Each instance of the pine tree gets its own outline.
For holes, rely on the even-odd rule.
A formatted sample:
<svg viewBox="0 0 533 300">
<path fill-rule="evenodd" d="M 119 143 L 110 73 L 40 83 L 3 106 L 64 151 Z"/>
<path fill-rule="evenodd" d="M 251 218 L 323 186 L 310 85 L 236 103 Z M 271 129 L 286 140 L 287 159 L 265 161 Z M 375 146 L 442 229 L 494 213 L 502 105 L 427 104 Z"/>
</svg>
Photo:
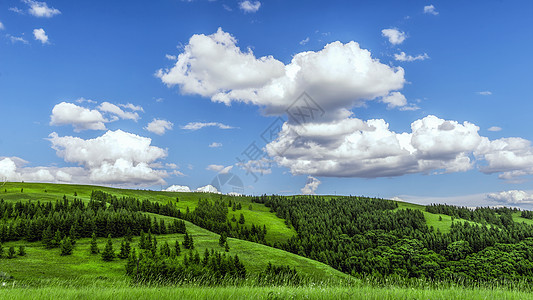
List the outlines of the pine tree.
<svg viewBox="0 0 533 300">
<path fill-rule="evenodd" d="M 51 242 L 52 249 L 53 248 L 59 247 L 60 243 L 62 239 L 62 235 L 58 228 L 58 230 L 55 233 L 54 237 Z"/>
<path fill-rule="evenodd" d="M 226 240 L 225 245 L 225 251 L 228 252 L 229 252 L 230 249 L 229 246 L 228 242 Z"/>
<path fill-rule="evenodd" d="M 171 252 L 169 244 L 165 240 L 165 243 L 161 245 L 160 250 L 160 255 L 162 256 L 169 257 L 171 256 Z"/>
<path fill-rule="evenodd" d="M 126 269 L 126 274 L 131 276 L 132 275 L 135 273 L 136 273 L 137 262 L 137 258 L 136 251 L 137 250 L 133 249 L 128 257 L 128 260 L 125 267 Z"/>
<path fill-rule="evenodd" d="M 96 236 L 95 232 L 93 232 L 91 238 L 90 248 L 91 254 L 98 254 L 99 252 Z"/>
<path fill-rule="evenodd" d="M 60 255 L 63 256 L 67 255 L 71 255 L 73 250 L 73 246 L 70 237 L 65 237 L 67 238 L 62 239 L 60 243 Z"/>
<path fill-rule="evenodd" d="M 221 247 L 224 246 L 225 242 L 226 244 L 227 237 L 225 232 L 223 232 L 220 236 L 219 240 L 219 244 Z"/>
<path fill-rule="evenodd" d="M 240 224 L 244 224 L 245 222 L 244 216 L 241 212 L 240 216 L 239 221 Z"/>
<path fill-rule="evenodd" d="M 19 246 L 19 248 L 18 255 L 20 256 L 24 256 L 26 255 L 26 251 L 24 246 L 23 245 Z"/>
<path fill-rule="evenodd" d="M 121 245 L 120 252 L 118 256 L 120 259 L 124 259 L 128 258 L 130 253 L 131 247 L 129 242 L 125 239 L 121 242 Z"/>
<path fill-rule="evenodd" d="M 16 255 L 16 251 L 14 246 L 11 246 L 8 250 L 7 257 L 10 259 L 14 258 Z"/>
<path fill-rule="evenodd" d="M 43 231 L 42 235 L 42 239 L 41 237 L 42 242 L 46 249 L 47 248 L 53 248 L 53 242 L 52 244 L 53 236 L 51 226 L 49 226 Z"/>
<path fill-rule="evenodd" d="M 73 224 L 70 228 L 69 233 L 69 235 L 72 245 L 75 245 L 76 241 L 77 237 L 78 239 L 77 233 Z"/>
<path fill-rule="evenodd" d="M 115 254 L 113 249 L 113 245 L 111 237 L 111 234 L 109 234 L 108 237 L 108 239 L 105 247 L 102 253 L 102 259 L 105 261 L 111 261 L 115 258 Z"/>
<path fill-rule="evenodd" d="M 152 255 L 155 257 L 157 253 L 157 243 L 158 245 L 156 237 L 154 235 L 152 244 L 151 249 Z"/>
<path fill-rule="evenodd" d="M 184 236 L 184 240 L 183 240 L 182 244 L 185 249 L 190 249 L 190 238 L 188 232 L 186 231 Z"/>
<path fill-rule="evenodd" d="M 180 256 L 181 252 L 180 242 L 177 240 L 176 239 L 175 246 L 175 254 L 176 256 Z"/>
</svg>

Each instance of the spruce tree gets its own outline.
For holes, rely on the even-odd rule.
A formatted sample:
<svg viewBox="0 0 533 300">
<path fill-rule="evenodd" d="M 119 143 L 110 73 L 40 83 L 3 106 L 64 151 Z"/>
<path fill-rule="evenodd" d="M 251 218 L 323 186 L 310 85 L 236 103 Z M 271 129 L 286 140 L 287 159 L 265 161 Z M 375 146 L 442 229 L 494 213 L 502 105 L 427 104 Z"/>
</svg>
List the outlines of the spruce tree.
<svg viewBox="0 0 533 300">
<path fill-rule="evenodd" d="M 46 249 L 47 248 L 53 248 L 53 242 L 52 244 L 53 236 L 51 226 L 49 226 L 43 231 L 42 235 L 42 239 L 41 237 L 42 242 Z"/>
<path fill-rule="evenodd" d="M 244 224 L 245 222 L 244 216 L 241 212 L 240 216 L 239 221 L 240 224 Z"/>
<path fill-rule="evenodd" d="M 63 256 L 67 255 L 71 255 L 73 250 L 73 246 L 70 237 L 65 237 L 67 238 L 62 239 L 60 243 L 60 255 Z"/>
<path fill-rule="evenodd" d="M 24 256 L 26 255 L 26 251 L 24 246 L 23 245 L 19 246 L 19 248 L 18 255 L 20 256 Z"/>
<path fill-rule="evenodd" d="M 224 246 L 225 242 L 226 244 L 227 237 L 225 232 L 223 232 L 220 236 L 219 240 L 219 244 L 221 247 Z"/>
<path fill-rule="evenodd" d="M 225 251 L 228 252 L 229 252 L 230 249 L 229 246 L 228 242 L 226 240 L 225 247 Z"/>
<path fill-rule="evenodd" d="M 131 276 L 132 275 L 135 273 L 136 273 L 137 261 L 137 257 L 135 249 L 133 249 L 128 257 L 128 260 L 125 267 L 126 269 L 126 274 Z"/>
<path fill-rule="evenodd" d="M 131 247 L 129 242 L 125 239 L 121 242 L 121 245 L 120 252 L 118 256 L 120 259 L 124 259 L 128 258 L 130 253 Z"/>
<path fill-rule="evenodd" d="M 90 248 L 91 254 L 98 254 L 99 252 L 96 236 L 95 232 L 93 232 L 91 238 Z"/>
<path fill-rule="evenodd" d="M 57 230 L 56 231 L 54 237 L 51 242 L 51 247 L 54 248 L 59 247 L 60 243 L 62 239 L 62 235 L 59 229 Z"/>
<path fill-rule="evenodd" d="M 180 242 L 177 240 L 176 239 L 175 246 L 175 254 L 176 256 L 180 256 L 181 252 Z"/>
<path fill-rule="evenodd" d="M 115 254 L 113 249 L 113 245 L 111 237 L 111 234 L 109 234 L 108 237 L 108 239 L 105 247 L 102 253 L 102 259 L 105 261 L 111 261 L 115 258 Z"/>
<path fill-rule="evenodd" d="M 14 258 L 16 255 L 16 251 L 14 246 L 11 246 L 8 250 L 7 257 L 10 259 Z"/>
<path fill-rule="evenodd" d="M 171 250 L 169 245 L 168 242 L 165 241 L 165 243 L 161 245 L 160 250 L 160 255 L 166 257 L 170 257 L 171 255 Z"/>
</svg>

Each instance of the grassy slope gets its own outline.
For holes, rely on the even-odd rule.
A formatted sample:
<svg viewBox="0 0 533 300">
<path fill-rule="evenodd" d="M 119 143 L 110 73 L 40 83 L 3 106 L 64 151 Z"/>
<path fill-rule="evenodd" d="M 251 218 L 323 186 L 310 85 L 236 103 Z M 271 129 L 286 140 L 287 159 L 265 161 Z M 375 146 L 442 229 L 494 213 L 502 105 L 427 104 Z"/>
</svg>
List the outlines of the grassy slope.
<svg viewBox="0 0 533 300">
<path fill-rule="evenodd" d="M 102 281 L 111 280 L 124 280 L 124 262 L 117 259 L 113 262 L 103 262 L 98 255 L 90 255 L 89 250 L 90 239 L 82 239 L 77 242 L 72 256 L 63 257 L 59 255 L 59 249 L 45 250 L 40 242 L 30 243 L 23 241 L 5 243 L 3 247 L 25 245 L 27 252 L 26 256 L 9 260 L 3 259 L 0 271 L 6 272 L 20 280 L 38 280 L 44 278 L 68 279 L 77 278 Z M 79 198 L 87 200 L 92 189 L 100 189 L 121 196 L 130 196 L 166 203 L 177 196 L 181 199 L 178 204 L 181 208 L 194 207 L 199 196 L 203 198 L 219 198 L 220 195 L 189 193 L 173 193 L 125 190 L 84 186 L 55 185 L 47 184 L 12 183 L 5 186 L 8 192 L 0 191 L 0 198 L 10 201 L 31 200 L 54 200 L 60 198 L 65 194 L 72 198 L 75 191 Z M 269 262 L 288 265 L 295 267 L 303 273 L 319 279 L 338 278 L 348 278 L 346 275 L 322 263 L 280 250 L 263 245 L 237 239 L 229 238 L 230 254 L 239 256 L 250 273 L 256 273 L 264 269 Z M 276 240 L 288 238 L 292 232 L 288 229 L 283 220 L 278 218 L 264 206 L 250 201 L 244 198 L 233 198 L 242 203 L 243 209 L 236 211 L 237 217 L 241 212 L 245 215 L 246 225 L 253 220 L 255 224 L 266 224 L 272 239 Z M 206 248 L 224 251 L 218 244 L 219 235 L 199 227 L 186 221 L 188 232 L 193 236 L 197 250 L 202 254 Z M 183 234 L 157 235 L 159 245 L 167 241 L 172 247 L 176 240 L 183 241 Z M 117 253 L 122 239 L 114 239 L 114 248 Z M 101 250 L 105 246 L 106 239 L 99 239 L 99 246 Z M 158 218 L 171 219 L 173 218 L 149 214 Z M 134 241 L 134 246 L 137 246 L 138 236 Z M 252 204 L 252 211 L 247 207 Z M 230 218 L 233 213 L 230 208 Z M 20 188 L 25 189 L 21 194 Z"/>
<path fill-rule="evenodd" d="M 209 199 L 213 200 L 222 198 L 225 202 L 231 200 L 241 204 L 243 209 L 235 212 L 229 209 L 228 219 L 231 219 L 234 213 L 238 221 L 241 212 L 250 225 L 253 220 L 253 224 L 261 226 L 266 225 L 267 229 L 267 241 L 271 243 L 285 241 L 296 233 L 295 231 L 287 226 L 283 219 L 279 218 L 266 207 L 262 204 L 252 203 L 249 197 L 236 197 L 224 195 L 213 194 L 166 192 L 156 191 L 140 190 L 120 189 L 105 187 L 82 185 L 71 185 L 36 183 L 6 183 L 6 185 L 0 189 L 0 198 L 9 201 L 25 201 L 29 200 L 38 201 L 54 201 L 61 198 L 65 195 L 70 198 L 73 198 L 75 192 L 77 194 L 76 198 L 88 201 L 93 190 L 100 190 L 118 196 L 134 197 L 142 200 L 146 199 L 166 204 L 170 201 L 175 203 L 176 207 L 184 211 L 188 208 L 192 211 L 197 205 L 199 199 Z M 248 208 L 252 204 L 252 211 Z M 176 198 L 179 198 L 179 202 L 176 202 Z"/>
</svg>

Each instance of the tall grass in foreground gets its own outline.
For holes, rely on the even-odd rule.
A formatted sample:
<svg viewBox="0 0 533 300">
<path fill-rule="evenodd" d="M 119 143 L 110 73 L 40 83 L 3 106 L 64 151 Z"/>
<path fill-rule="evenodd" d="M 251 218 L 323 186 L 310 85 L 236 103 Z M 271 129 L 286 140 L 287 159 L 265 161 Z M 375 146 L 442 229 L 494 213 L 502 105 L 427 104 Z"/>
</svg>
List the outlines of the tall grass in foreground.
<svg viewBox="0 0 533 300">
<path fill-rule="evenodd" d="M 112 280 L 79 278 L 67 281 L 61 280 L 39 280 L 15 282 L 10 282 L 4 286 L 0 283 L 0 299 L 107 299 L 111 300 L 132 299 L 533 299 L 533 294 L 523 290 L 519 287 L 506 285 L 482 285 L 465 287 L 457 284 L 448 284 L 432 282 L 427 280 L 407 281 L 401 279 L 384 281 L 368 278 L 349 281 L 314 281 L 307 278 L 298 285 L 294 285 L 290 282 L 274 286 L 258 286 L 256 279 L 251 277 L 245 280 L 234 280 L 228 279 L 215 286 L 206 286 L 204 280 L 193 280 L 176 284 L 172 284 L 163 280 L 159 281 L 133 283 L 128 280 Z"/>
<path fill-rule="evenodd" d="M 103 287 L 89 286 L 73 288 L 61 286 L 51 286 L 38 288 L 0 288 L 0 298 L 7 299 L 104 299 L 116 300 L 127 299 L 533 299 L 533 295 L 524 292 L 492 289 L 462 288 L 456 287 L 444 289 L 420 289 L 391 287 L 387 288 L 369 287 L 336 287 L 318 286 L 296 287 L 169 287 L 133 287 L 117 286 Z"/>
</svg>

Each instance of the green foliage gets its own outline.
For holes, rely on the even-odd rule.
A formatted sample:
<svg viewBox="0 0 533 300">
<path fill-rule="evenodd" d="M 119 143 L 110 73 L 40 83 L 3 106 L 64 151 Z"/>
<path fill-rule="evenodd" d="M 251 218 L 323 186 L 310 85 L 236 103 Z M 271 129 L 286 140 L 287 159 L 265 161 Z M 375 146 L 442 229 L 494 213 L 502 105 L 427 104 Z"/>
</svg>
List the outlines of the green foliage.
<svg viewBox="0 0 533 300">
<path fill-rule="evenodd" d="M 130 254 L 131 248 L 130 242 L 125 238 L 121 243 L 120 251 L 117 258 L 124 259 L 128 258 Z"/>
<path fill-rule="evenodd" d="M 190 249 L 190 250 L 194 249 L 194 242 L 192 236 L 189 235 L 187 231 L 184 236 L 184 240 L 183 240 L 182 244 L 185 249 Z"/>
<path fill-rule="evenodd" d="M 103 250 L 101 255 L 103 261 L 111 261 L 115 258 L 115 254 L 113 248 L 113 243 L 111 237 L 111 235 L 108 235 L 108 237 L 106 245 Z"/>
<path fill-rule="evenodd" d="M 227 237 L 225 233 L 221 233 L 223 234 L 220 234 L 219 243 L 220 246 L 224 246 L 225 243 L 226 245 Z"/>
<path fill-rule="evenodd" d="M 60 255 L 62 256 L 71 255 L 73 250 L 73 245 L 71 240 L 70 237 L 65 237 L 67 238 L 62 239 L 60 243 Z"/>
<path fill-rule="evenodd" d="M 279 266 L 273 265 L 269 262 L 265 270 L 261 272 L 258 276 L 257 280 L 257 284 L 261 286 L 269 285 L 270 286 L 296 286 L 302 284 L 302 278 L 299 273 L 295 269 L 288 266 Z"/>
<path fill-rule="evenodd" d="M 25 246 L 21 245 L 19 247 L 18 255 L 21 256 L 25 256 L 26 254 Z"/>
<path fill-rule="evenodd" d="M 243 214 L 241 212 L 239 219 L 239 224 L 244 224 L 245 223 L 245 219 Z"/>
<path fill-rule="evenodd" d="M 90 250 L 91 254 L 98 254 L 99 252 L 99 251 L 96 235 L 93 231 L 91 238 L 90 246 Z"/>
<path fill-rule="evenodd" d="M 9 247 L 9 248 L 7 252 L 7 258 L 11 259 L 16 257 L 16 251 L 14 246 L 13 246 Z"/>
<path fill-rule="evenodd" d="M 203 284 L 219 284 L 229 278 L 236 280 L 243 280 L 246 276 L 246 270 L 244 266 L 237 255 L 232 257 L 225 254 L 221 254 L 213 250 L 204 252 L 203 260 L 197 251 L 191 251 L 184 256 L 183 260 L 161 256 L 151 257 L 153 256 L 141 255 L 138 259 L 138 271 L 133 266 L 133 257 L 130 264 L 127 264 L 126 273 L 136 281 L 145 282 L 157 282 L 163 279 L 168 283 L 196 282 Z"/>
</svg>

